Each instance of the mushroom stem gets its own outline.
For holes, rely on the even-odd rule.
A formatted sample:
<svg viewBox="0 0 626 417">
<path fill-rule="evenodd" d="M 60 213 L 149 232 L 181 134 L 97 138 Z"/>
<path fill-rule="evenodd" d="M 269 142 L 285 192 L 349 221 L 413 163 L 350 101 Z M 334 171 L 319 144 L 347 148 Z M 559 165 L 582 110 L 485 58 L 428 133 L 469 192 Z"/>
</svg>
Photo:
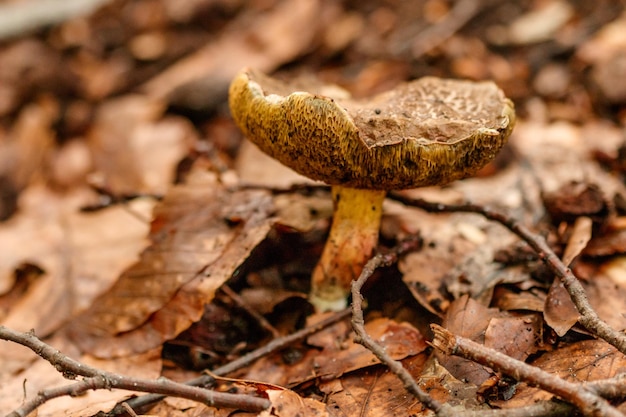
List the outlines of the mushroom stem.
<svg viewBox="0 0 626 417">
<path fill-rule="evenodd" d="M 313 272 L 310 301 L 318 311 L 338 311 L 347 307 L 347 298 L 350 292 L 351 282 L 359 276 L 365 264 L 369 259 L 377 245 L 382 213 L 382 206 L 387 191 L 349 188 L 336 185 L 331 188 L 334 207 L 334 214 L 329 236 L 320 259 Z"/>
</svg>

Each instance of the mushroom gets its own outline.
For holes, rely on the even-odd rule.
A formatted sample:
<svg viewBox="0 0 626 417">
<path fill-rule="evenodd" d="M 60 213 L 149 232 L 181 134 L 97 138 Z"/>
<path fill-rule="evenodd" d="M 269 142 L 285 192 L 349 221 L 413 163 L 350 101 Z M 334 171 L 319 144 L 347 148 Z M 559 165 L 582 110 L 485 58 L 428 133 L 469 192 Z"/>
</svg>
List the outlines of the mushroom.
<svg viewBox="0 0 626 417">
<path fill-rule="evenodd" d="M 494 158 L 511 133 L 515 120 L 514 105 L 493 82 L 477 82 L 424 77 L 368 99 L 333 98 L 307 91 L 302 86 L 282 82 L 250 69 L 244 69 L 232 81 L 229 91 L 229 106 L 235 122 L 247 137 L 264 152 L 302 175 L 330 184 L 334 206 L 334 214 L 329 236 L 320 259 L 312 274 L 310 301 L 319 311 L 340 310 L 346 306 L 352 280 L 357 278 L 377 245 L 383 203 L 387 191 L 445 184 L 471 175 Z"/>
</svg>

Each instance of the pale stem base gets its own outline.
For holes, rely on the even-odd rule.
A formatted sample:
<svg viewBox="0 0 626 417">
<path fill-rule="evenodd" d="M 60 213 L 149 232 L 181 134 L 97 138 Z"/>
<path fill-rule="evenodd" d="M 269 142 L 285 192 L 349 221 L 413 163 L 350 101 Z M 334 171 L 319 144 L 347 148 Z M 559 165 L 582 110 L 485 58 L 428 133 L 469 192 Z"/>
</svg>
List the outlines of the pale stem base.
<svg viewBox="0 0 626 417">
<path fill-rule="evenodd" d="M 346 308 L 351 282 L 359 277 L 364 265 L 368 261 L 377 245 L 382 214 L 382 207 L 386 192 L 379 190 L 370 190 L 333 186 L 332 191 L 334 206 L 334 214 L 329 236 L 320 259 L 313 272 L 310 300 L 318 311 L 338 311 Z"/>
</svg>

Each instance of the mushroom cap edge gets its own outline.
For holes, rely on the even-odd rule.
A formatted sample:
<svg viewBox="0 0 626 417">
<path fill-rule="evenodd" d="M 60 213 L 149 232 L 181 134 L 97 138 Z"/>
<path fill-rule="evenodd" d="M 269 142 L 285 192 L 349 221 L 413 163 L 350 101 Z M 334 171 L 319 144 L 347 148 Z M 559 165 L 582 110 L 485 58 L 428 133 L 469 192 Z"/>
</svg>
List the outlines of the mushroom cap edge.
<svg viewBox="0 0 626 417">
<path fill-rule="evenodd" d="M 366 121 L 356 118 L 350 112 L 358 102 L 339 102 L 328 97 L 301 91 L 290 90 L 290 86 L 252 70 L 244 69 L 232 80 L 229 91 L 229 105 L 233 118 L 244 134 L 264 152 L 302 175 L 330 184 L 359 188 L 391 190 L 443 184 L 469 176 L 493 159 L 512 131 L 515 121 L 514 104 L 492 83 L 481 83 L 492 85 L 498 102 L 495 108 L 500 110 L 486 126 L 477 125 L 446 142 L 437 141 L 431 137 L 408 137 L 382 144 L 368 144 L 362 135 L 367 130 Z M 445 127 L 454 132 L 457 123 L 464 123 L 463 120 L 435 120 L 438 128 Z M 441 80 L 459 88 L 482 84 L 465 81 Z M 432 130 L 425 121 L 421 123 L 426 136 Z M 438 81 L 431 76 L 411 82 Z M 393 115 L 387 121 L 394 124 L 399 116 Z"/>
</svg>

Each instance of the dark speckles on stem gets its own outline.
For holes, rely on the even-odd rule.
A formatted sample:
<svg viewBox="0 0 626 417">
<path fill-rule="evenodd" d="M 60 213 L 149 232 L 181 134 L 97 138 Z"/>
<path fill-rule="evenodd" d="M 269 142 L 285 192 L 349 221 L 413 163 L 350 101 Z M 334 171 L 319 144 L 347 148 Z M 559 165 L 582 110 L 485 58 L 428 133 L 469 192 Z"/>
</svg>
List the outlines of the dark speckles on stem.
<svg viewBox="0 0 626 417">
<path fill-rule="evenodd" d="M 376 115 L 380 115 L 381 114 L 381 110 L 377 108 L 377 109 L 374 110 L 374 112 Z"/>
</svg>

